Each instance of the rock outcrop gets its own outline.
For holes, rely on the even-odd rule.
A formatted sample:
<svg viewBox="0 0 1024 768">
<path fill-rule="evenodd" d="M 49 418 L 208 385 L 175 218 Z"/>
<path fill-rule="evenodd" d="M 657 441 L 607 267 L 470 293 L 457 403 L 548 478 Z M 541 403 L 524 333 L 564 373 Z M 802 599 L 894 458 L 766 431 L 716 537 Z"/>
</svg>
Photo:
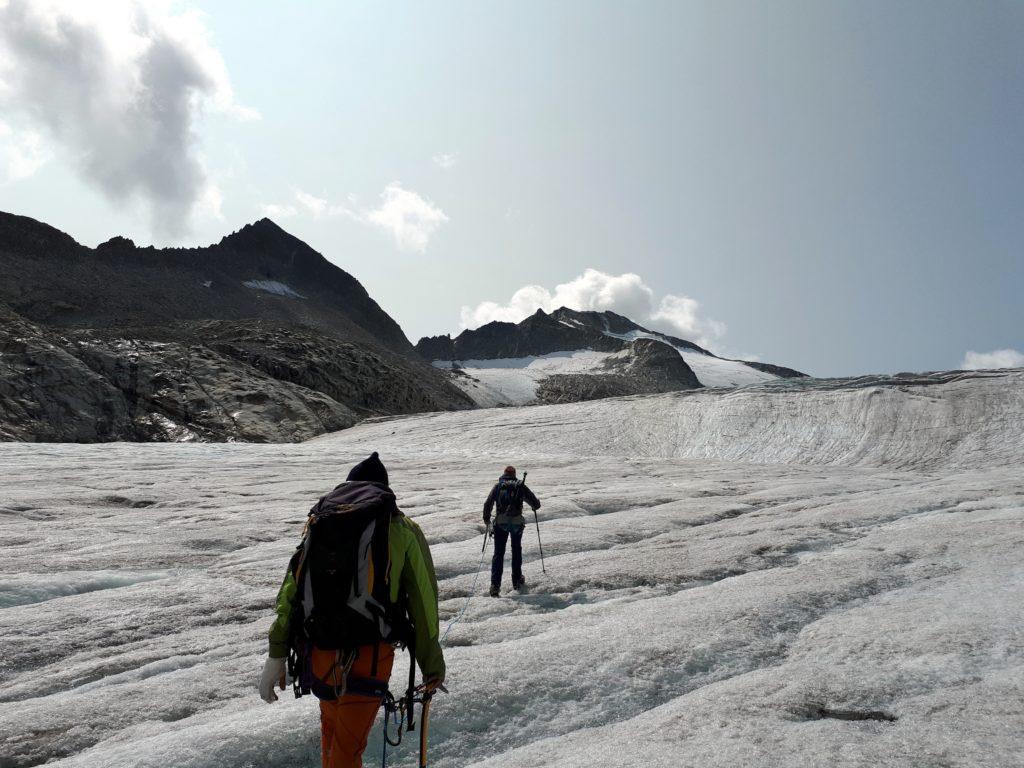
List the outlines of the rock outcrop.
<svg viewBox="0 0 1024 768">
<path fill-rule="evenodd" d="M 701 384 L 692 370 L 674 348 L 668 344 L 654 339 L 643 338 L 633 341 L 627 349 L 608 358 L 606 365 L 609 373 L 559 374 L 548 377 L 538 384 L 537 401 L 548 404 L 574 402 L 626 395 L 659 393 L 702 388 Z"/>
<path fill-rule="evenodd" d="M 67 350 L 68 341 L 55 334 L 46 332 L 0 305 L 0 439 L 11 440 L 66 442 L 86 442 L 123 439 L 133 431 L 125 397 L 114 385 Z"/>
</svg>

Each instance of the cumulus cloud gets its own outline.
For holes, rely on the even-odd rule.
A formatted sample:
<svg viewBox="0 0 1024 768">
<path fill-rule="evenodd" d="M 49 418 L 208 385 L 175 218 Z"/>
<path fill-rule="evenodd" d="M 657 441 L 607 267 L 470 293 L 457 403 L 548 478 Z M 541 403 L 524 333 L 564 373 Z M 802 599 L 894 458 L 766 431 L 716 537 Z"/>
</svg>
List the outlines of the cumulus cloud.
<svg viewBox="0 0 1024 768">
<path fill-rule="evenodd" d="M 440 169 L 447 171 L 455 167 L 458 161 L 458 153 L 440 153 L 433 156 L 433 161 Z"/>
<path fill-rule="evenodd" d="M 994 351 L 981 353 L 973 351 L 967 351 L 960 366 L 961 369 L 970 370 L 1024 367 L 1024 353 L 1013 349 L 999 349 Z"/>
<path fill-rule="evenodd" d="M 294 190 L 295 204 L 263 204 L 262 209 L 265 216 L 283 218 L 293 216 L 303 212 L 316 218 L 325 216 L 342 217 L 377 228 L 390 234 L 401 250 L 423 252 L 437 229 L 449 220 L 447 215 L 437 206 L 414 191 L 406 189 L 397 181 L 387 186 L 381 194 L 381 204 L 375 208 L 362 207 L 354 196 L 350 195 L 345 203 L 335 204 L 298 189 Z"/>
<path fill-rule="evenodd" d="M 415 192 L 403 188 L 397 181 L 387 186 L 381 195 L 382 203 L 378 208 L 365 212 L 364 217 L 367 222 L 391 233 L 400 249 L 423 252 L 436 229 L 449 220 L 441 209 Z"/>
<path fill-rule="evenodd" d="M 712 345 L 726 333 L 727 327 L 723 322 L 701 315 L 699 302 L 691 297 L 671 295 L 663 296 L 657 308 L 651 315 L 649 321 L 653 327 L 661 330 L 670 329 L 665 332 L 689 339 L 700 339 L 703 345 Z"/>
<path fill-rule="evenodd" d="M 549 312 L 564 306 L 579 311 L 612 311 L 625 316 L 649 328 L 692 341 L 702 346 L 714 348 L 727 330 L 726 324 L 703 315 L 698 301 L 688 296 L 668 294 L 656 301 L 654 291 L 635 273 L 612 275 L 593 269 L 586 269 L 581 275 L 550 290 L 540 285 L 529 285 L 517 290 L 506 305 L 487 300 L 474 307 L 464 306 L 461 311 L 461 328 L 475 328 L 493 321 L 519 322 L 540 309 Z"/>
<path fill-rule="evenodd" d="M 7 114 L 15 113 L 43 135 L 56 151 L 70 161 L 82 179 L 116 202 L 139 198 L 150 206 L 155 230 L 173 236 L 182 233 L 193 210 L 219 200 L 199 151 L 198 123 L 206 107 L 244 120 L 259 117 L 254 111 L 237 104 L 223 59 L 213 45 L 199 13 L 175 9 L 160 0 L 106 0 L 97 3 L 74 0 L 8 0 L 0 3 L 0 105 Z"/>
</svg>

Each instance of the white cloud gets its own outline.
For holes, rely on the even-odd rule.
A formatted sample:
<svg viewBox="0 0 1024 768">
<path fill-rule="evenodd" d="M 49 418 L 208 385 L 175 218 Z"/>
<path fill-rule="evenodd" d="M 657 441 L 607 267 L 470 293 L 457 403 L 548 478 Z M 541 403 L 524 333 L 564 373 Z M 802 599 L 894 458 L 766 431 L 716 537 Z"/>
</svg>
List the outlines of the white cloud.
<svg viewBox="0 0 1024 768">
<path fill-rule="evenodd" d="M 81 178 L 118 203 L 137 197 L 149 205 L 155 230 L 174 236 L 183 231 L 193 210 L 210 205 L 210 182 L 199 152 L 198 124 L 206 107 L 243 120 L 259 117 L 255 111 L 237 104 L 223 59 L 213 46 L 199 12 L 173 9 L 170 3 L 157 0 L 106 0 L 97 3 L 74 0 L 7 0 L 0 4 L 0 107 L 37 129 L 73 166 Z"/>
<path fill-rule="evenodd" d="M 450 219 L 441 209 L 414 191 L 403 188 L 399 182 L 393 182 L 387 186 L 381 194 L 381 203 L 379 207 L 371 209 L 361 207 L 356 197 L 350 194 L 345 204 L 332 204 L 327 200 L 296 189 L 294 193 L 298 206 L 290 204 L 266 204 L 261 207 L 265 216 L 282 218 L 297 215 L 301 210 L 317 218 L 323 216 L 342 217 L 378 228 L 391 234 L 401 250 L 423 252 L 435 231 Z"/>
<path fill-rule="evenodd" d="M 316 196 L 297 188 L 293 190 L 294 203 L 266 203 L 261 206 L 263 215 L 272 218 L 291 218 L 303 213 L 319 218 L 327 214 L 333 215 L 336 211 L 330 207 L 327 200 Z"/>
<path fill-rule="evenodd" d="M 271 204 L 263 204 L 261 209 L 264 216 L 274 219 L 290 218 L 296 216 L 299 212 L 297 208 L 291 205 Z"/>
<path fill-rule="evenodd" d="M 1000 349 L 989 352 L 982 353 L 971 351 L 966 352 L 964 359 L 959 368 L 969 370 L 1011 368 L 1024 367 L 1024 354 L 1014 349 Z"/>
<path fill-rule="evenodd" d="M 651 314 L 650 322 L 654 328 L 688 339 L 701 339 L 711 344 L 726 334 L 727 327 L 724 323 L 701 315 L 699 301 L 687 296 L 666 295 L 662 298 L 656 311 Z"/>
<path fill-rule="evenodd" d="M 449 220 L 442 210 L 415 192 L 403 188 L 398 181 L 387 186 L 381 195 L 382 203 L 380 207 L 365 213 L 365 220 L 370 223 L 391 233 L 400 249 L 423 252 L 436 229 Z"/>
<path fill-rule="evenodd" d="M 301 190 L 295 190 L 295 197 L 299 204 L 315 217 L 321 217 L 328 209 L 328 201 L 305 192 Z"/>
<path fill-rule="evenodd" d="M 221 221 L 225 218 L 222 211 L 223 201 L 223 193 L 220 187 L 212 180 L 207 180 L 203 190 L 195 205 L 196 211 L 200 215 Z"/>
<path fill-rule="evenodd" d="M 455 167 L 458 161 L 458 153 L 440 153 L 433 156 L 433 161 L 440 169 L 447 171 Z"/>
<path fill-rule="evenodd" d="M 691 297 L 668 294 L 655 303 L 655 293 L 636 273 L 626 273 L 615 276 L 593 269 L 586 269 L 583 274 L 568 282 L 555 286 L 553 291 L 538 285 L 529 285 L 517 290 L 506 305 L 487 300 L 474 307 L 464 306 L 461 311 L 461 328 L 475 328 L 493 321 L 519 322 L 540 309 L 550 312 L 563 306 L 580 311 L 612 311 L 625 316 L 646 327 L 686 339 L 705 347 L 715 347 L 727 329 L 724 323 L 702 315 L 699 302 Z"/>
<path fill-rule="evenodd" d="M 0 120 L 0 164 L 1 180 L 16 181 L 30 177 L 52 157 L 52 153 L 38 133 L 34 131 L 16 131 L 4 122 Z"/>
</svg>

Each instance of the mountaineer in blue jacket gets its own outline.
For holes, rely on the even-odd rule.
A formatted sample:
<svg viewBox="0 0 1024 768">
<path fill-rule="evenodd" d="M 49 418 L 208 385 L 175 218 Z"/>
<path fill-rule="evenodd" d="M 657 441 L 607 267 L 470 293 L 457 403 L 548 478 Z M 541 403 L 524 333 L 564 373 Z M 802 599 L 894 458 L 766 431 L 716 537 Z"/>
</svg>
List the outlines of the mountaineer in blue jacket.
<svg viewBox="0 0 1024 768">
<path fill-rule="evenodd" d="M 483 521 L 493 531 L 494 551 L 491 567 L 491 581 L 490 596 L 497 597 L 500 593 L 506 545 L 510 536 L 512 541 L 512 585 L 517 592 L 525 591 L 525 580 L 522 573 L 522 538 L 526 523 L 523 513 L 524 500 L 535 512 L 542 505 L 525 483 L 517 479 L 515 467 L 508 465 L 488 496 L 483 508 Z M 497 514 L 491 528 L 491 511 L 497 506 Z"/>
</svg>

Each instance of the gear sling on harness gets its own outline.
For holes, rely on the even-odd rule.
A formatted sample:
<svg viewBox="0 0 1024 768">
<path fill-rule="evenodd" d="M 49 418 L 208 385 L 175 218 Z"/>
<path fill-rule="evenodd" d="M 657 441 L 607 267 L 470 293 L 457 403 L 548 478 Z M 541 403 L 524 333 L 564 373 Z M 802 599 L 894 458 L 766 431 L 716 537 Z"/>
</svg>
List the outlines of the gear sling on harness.
<svg viewBox="0 0 1024 768">
<path fill-rule="evenodd" d="M 383 723 L 382 768 L 387 768 L 387 745 L 398 747 L 402 742 L 404 731 L 412 732 L 416 728 L 412 708 L 418 702 L 421 706 L 420 738 L 419 742 L 420 752 L 419 767 L 427 768 L 429 724 L 429 712 L 433 693 L 420 686 L 411 690 L 410 697 L 397 700 L 390 692 L 386 692 L 384 704 L 385 711 Z M 390 723 L 394 724 L 394 738 L 392 738 Z"/>
</svg>

